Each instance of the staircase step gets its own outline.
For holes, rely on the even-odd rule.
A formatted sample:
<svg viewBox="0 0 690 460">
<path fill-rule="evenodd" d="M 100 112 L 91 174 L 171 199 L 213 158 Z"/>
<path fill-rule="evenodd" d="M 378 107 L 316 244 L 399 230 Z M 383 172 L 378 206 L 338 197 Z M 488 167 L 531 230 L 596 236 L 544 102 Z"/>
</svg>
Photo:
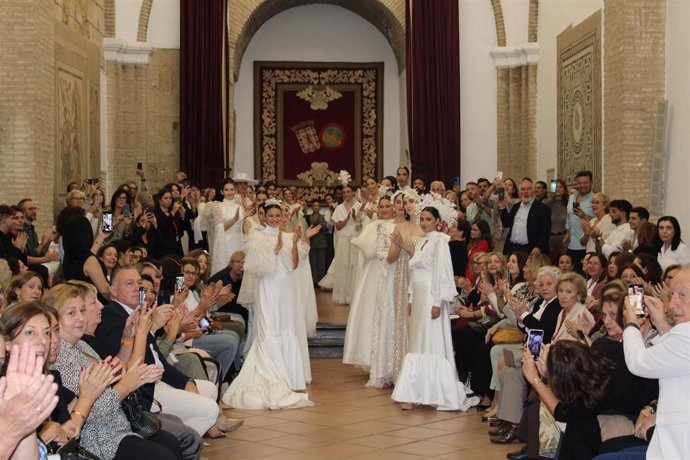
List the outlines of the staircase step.
<svg viewBox="0 0 690 460">
<path fill-rule="evenodd" d="M 345 325 L 339 325 L 318 323 L 316 331 L 316 335 L 308 339 L 310 357 L 317 358 L 341 358 L 343 353 L 343 349 L 345 333 Z"/>
</svg>

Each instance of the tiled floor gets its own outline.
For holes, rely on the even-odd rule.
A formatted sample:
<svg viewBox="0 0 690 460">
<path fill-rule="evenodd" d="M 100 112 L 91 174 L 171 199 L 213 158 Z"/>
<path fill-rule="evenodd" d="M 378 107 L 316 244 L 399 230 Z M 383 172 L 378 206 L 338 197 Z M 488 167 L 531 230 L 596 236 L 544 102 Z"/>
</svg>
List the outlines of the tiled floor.
<svg viewBox="0 0 690 460">
<path fill-rule="evenodd" d="M 317 405 L 310 408 L 274 411 L 249 411 L 225 410 L 227 416 L 246 420 L 241 428 L 224 439 L 209 441 L 201 456 L 210 460 L 251 459 L 257 458 L 289 460 L 334 459 L 349 458 L 382 460 L 431 458 L 452 459 L 504 459 L 506 453 L 520 449 L 519 443 L 506 446 L 491 445 L 487 433 L 488 425 L 481 422 L 480 414 L 472 409 L 468 412 L 439 412 L 426 407 L 403 412 L 390 398 L 391 389 L 380 390 L 364 388 L 368 375 L 360 370 L 342 363 L 336 359 L 313 359 L 312 364 L 313 382 L 309 389 L 310 397 Z"/>
</svg>

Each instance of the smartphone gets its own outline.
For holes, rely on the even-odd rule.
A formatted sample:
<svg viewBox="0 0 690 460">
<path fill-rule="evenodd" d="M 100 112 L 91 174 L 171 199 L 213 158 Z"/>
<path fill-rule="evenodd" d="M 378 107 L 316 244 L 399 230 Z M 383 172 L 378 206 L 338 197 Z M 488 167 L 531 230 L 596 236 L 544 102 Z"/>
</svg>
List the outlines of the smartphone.
<svg viewBox="0 0 690 460">
<path fill-rule="evenodd" d="M 199 322 L 199 327 L 202 329 L 208 329 L 210 326 L 210 322 L 204 316 Z"/>
<path fill-rule="evenodd" d="M 635 312 L 636 316 L 641 317 L 645 316 L 644 309 L 644 287 L 641 285 L 633 284 L 628 287 L 628 299 Z"/>
<path fill-rule="evenodd" d="M 460 177 L 454 177 L 453 180 L 453 187 L 461 186 L 460 185 Z"/>
<path fill-rule="evenodd" d="M 503 188 L 499 188 L 497 192 L 499 202 L 500 201 L 504 201 L 505 199 L 505 189 Z"/>
<path fill-rule="evenodd" d="M 185 286 L 185 284 L 184 275 L 181 274 L 176 276 L 176 290 L 179 292 L 183 291 Z"/>
<path fill-rule="evenodd" d="M 161 290 L 158 292 L 157 299 L 157 305 L 166 305 L 171 303 L 171 292 L 168 290 Z"/>
<path fill-rule="evenodd" d="M 580 208 L 580 203 L 576 201 L 574 201 L 573 204 L 573 210 L 581 209 Z"/>
<path fill-rule="evenodd" d="M 143 307 L 144 306 L 146 305 L 146 290 L 144 287 L 140 287 L 139 290 L 139 305 Z"/>
<path fill-rule="evenodd" d="M 103 213 L 102 222 L 102 229 L 104 233 L 108 233 L 112 232 L 112 219 L 113 217 L 112 212 L 105 212 Z"/>
<path fill-rule="evenodd" d="M 192 181 L 188 179 L 186 179 L 182 181 L 181 184 L 184 188 L 186 188 L 190 186 Z"/>
<path fill-rule="evenodd" d="M 137 162 L 137 170 L 139 170 L 143 169 L 143 163 L 141 162 Z"/>
<path fill-rule="evenodd" d="M 550 182 L 550 192 L 552 193 L 556 193 L 557 183 L 557 179 L 552 179 Z"/>
<path fill-rule="evenodd" d="M 534 360 L 537 360 L 540 354 L 541 348 L 543 343 L 544 331 L 540 329 L 531 329 L 528 334 L 527 343 L 528 348 Z"/>
<path fill-rule="evenodd" d="M 499 180 L 502 180 L 503 178 L 503 172 L 501 171 L 497 171 L 496 176 Z"/>
<path fill-rule="evenodd" d="M 123 215 L 126 217 L 130 217 L 131 215 L 131 209 L 129 204 L 125 204 L 122 209 Z"/>
</svg>

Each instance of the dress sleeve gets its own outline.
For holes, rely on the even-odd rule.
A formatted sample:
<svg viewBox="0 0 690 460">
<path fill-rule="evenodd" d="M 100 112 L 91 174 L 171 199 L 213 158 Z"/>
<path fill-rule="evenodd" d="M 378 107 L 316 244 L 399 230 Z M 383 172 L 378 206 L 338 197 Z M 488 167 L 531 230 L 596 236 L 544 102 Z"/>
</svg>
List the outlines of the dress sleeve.
<svg viewBox="0 0 690 460">
<path fill-rule="evenodd" d="M 434 243 L 432 280 L 431 289 L 431 295 L 435 305 L 440 306 L 443 301 L 451 301 L 457 293 L 454 278 L 449 246 L 447 241 L 442 237 L 438 237 Z"/>
<path fill-rule="evenodd" d="M 246 256 L 244 269 L 248 272 L 259 276 L 271 274 L 275 271 L 277 261 L 277 257 L 274 251 L 276 246 L 277 240 L 269 235 L 266 235 L 259 230 L 255 230 L 247 237 L 246 244 Z"/>
</svg>

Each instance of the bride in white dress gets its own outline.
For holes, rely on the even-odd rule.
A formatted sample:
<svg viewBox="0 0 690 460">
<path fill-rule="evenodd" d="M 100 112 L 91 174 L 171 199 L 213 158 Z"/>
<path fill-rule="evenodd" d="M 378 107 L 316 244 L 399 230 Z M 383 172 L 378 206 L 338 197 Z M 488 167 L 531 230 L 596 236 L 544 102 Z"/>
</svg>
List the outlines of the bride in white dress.
<svg viewBox="0 0 690 460">
<path fill-rule="evenodd" d="M 318 231 L 318 227 L 309 228 L 302 239 L 300 229 L 293 233 L 284 233 L 279 230 L 282 220 L 280 203 L 276 200 L 267 200 L 265 206 L 266 228 L 254 230 L 247 238 L 245 271 L 255 274 L 257 283 L 254 313 L 254 324 L 256 335 L 239 374 L 222 397 L 226 405 L 240 409 L 273 409 L 303 407 L 312 405 L 307 393 L 295 392 L 306 389 L 306 372 L 302 346 L 307 337 L 298 337 L 298 330 L 304 335 L 303 319 L 298 317 L 295 303 L 293 280 L 290 273 L 298 266 L 300 245 L 308 245 L 307 241 Z"/>
<path fill-rule="evenodd" d="M 360 235 L 352 239 L 351 244 L 358 248 L 364 261 L 362 269 L 355 285 L 346 329 L 343 353 L 343 363 L 356 365 L 368 369 L 371 361 L 372 342 L 374 319 L 374 313 L 376 309 L 377 291 L 381 278 L 386 276 L 383 264 L 388 265 L 385 259 L 388 252 L 388 246 L 387 241 L 381 244 L 387 244 L 382 260 L 378 250 L 380 235 L 380 231 L 384 231 L 386 241 L 394 228 L 392 217 L 392 206 L 388 197 L 381 200 L 382 205 L 378 215 L 379 219 L 373 221 L 364 229 Z"/>
<path fill-rule="evenodd" d="M 427 207 L 420 214 L 420 225 L 426 236 L 416 241 L 414 256 L 410 259 L 411 279 L 411 303 L 410 336 L 407 353 L 404 358 L 402 368 L 391 397 L 401 404 L 402 409 L 411 409 L 414 404 L 430 405 L 439 410 L 460 410 L 465 411 L 479 402 L 478 397 L 466 398 L 463 383 L 459 382 L 454 360 L 448 305 L 457 293 L 455 285 L 448 241 L 448 235 L 438 232 L 437 228 L 440 223 L 440 216 L 437 208 Z"/>
<path fill-rule="evenodd" d="M 338 232 L 337 240 L 335 244 L 335 255 L 327 274 L 318 284 L 325 289 L 332 288 L 332 298 L 334 303 L 348 305 L 351 300 L 350 296 L 354 288 L 353 270 L 358 250 L 350 245 L 351 240 L 358 235 L 361 230 L 362 224 L 357 218 L 361 205 L 355 198 L 353 188 L 349 185 L 343 187 L 342 192 L 344 201 L 335 208 L 332 219 Z"/>
<path fill-rule="evenodd" d="M 215 274 L 226 267 L 231 256 L 235 251 L 243 249 L 243 237 L 242 232 L 244 216 L 244 210 L 242 206 L 237 203 L 235 199 L 236 191 L 234 182 L 227 178 L 222 188 L 222 193 L 224 198 L 221 204 L 214 209 L 215 229 L 215 235 L 212 254 L 212 267 L 211 274 Z"/>
</svg>

